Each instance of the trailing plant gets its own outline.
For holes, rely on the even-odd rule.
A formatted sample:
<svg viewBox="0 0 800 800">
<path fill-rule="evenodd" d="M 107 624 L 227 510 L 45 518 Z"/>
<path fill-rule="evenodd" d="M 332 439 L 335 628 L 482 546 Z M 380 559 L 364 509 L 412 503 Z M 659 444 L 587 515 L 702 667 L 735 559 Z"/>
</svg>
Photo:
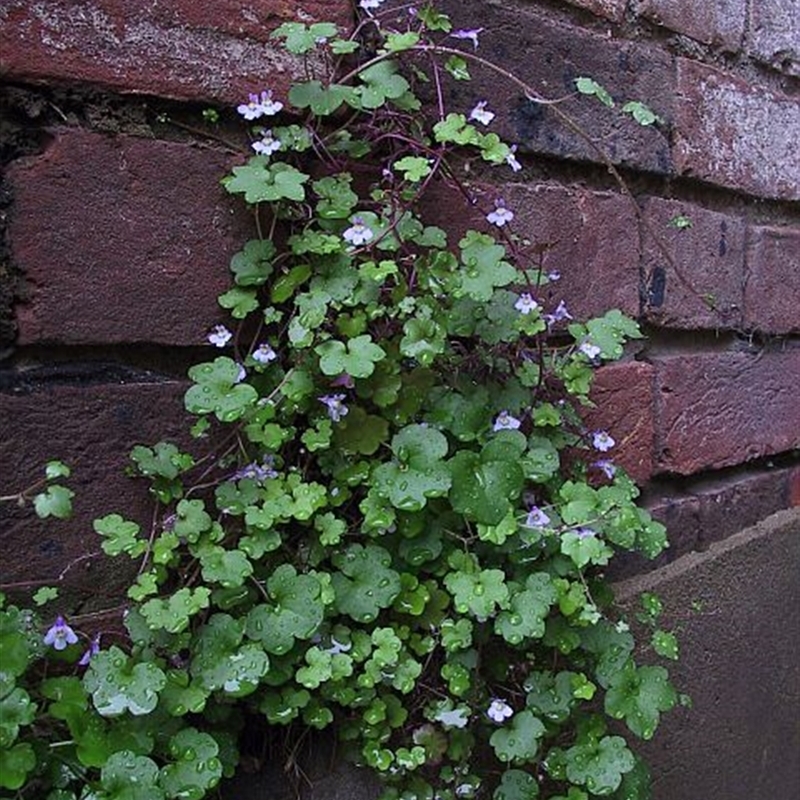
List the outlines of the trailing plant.
<svg viewBox="0 0 800 800">
<path fill-rule="evenodd" d="M 622 357 L 625 341 L 641 336 L 637 324 L 616 310 L 580 323 L 546 289 L 560 277 L 546 269 L 543 250 L 514 232 L 514 209 L 498 196 L 482 212 L 486 222 L 455 240 L 421 215 L 421 201 L 435 184 L 472 199 L 465 175 L 506 178 L 521 168 L 513 147 L 493 132 L 490 101 L 476 97 L 467 112 L 446 108 L 444 81 L 468 82 L 471 68 L 503 71 L 478 55 L 479 31 L 458 30 L 432 5 L 409 11 L 401 28 L 380 22 L 380 0 L 361 0 L 366 13 L 349 39 L 330 23 L 284 23 L 272 36 L 309 70 L 281 101 L 266 89 L 239 106 L 256 152 L 222 182 L 252 208 L 260 233 L 231 259 L 232 287 L 219 298 L 237 324 L 213 328 L 208 337 L 220 354 L 191 368 L 185 403 L 206 456 L 199 459 L 168 442 L 133 448 L 133 470 L 149 479 L 157 510 L 150 529 L 115 512 L 95 521 L 104 553 L 136 564 L 124 614 L 127 637 L 81 635 L 60 615 L 44 635 L 39 613 L 8 604 L 0 610 L 0 786 L 18 798 L 109 800 L 203 797 L 237 766 L 239 732 L 254 717 L 292 737 L 310 728 L 333 730 L 341 753 L 385 778 L 384 799 L 422 800 L 492 796 L 496 800 L 646 798 L 649 776 L 625 737 L 649 738 L 678 698 L 664 667 L 636 663 L 634 636 L 616 606 L 602 571 L 619 552 L 635 551 L 653 559 L 667 546 L 664 528 L 636 505 L 637 487 L 613 462 L 615 442 L 610 432 L 587 429 L 582 416 L 596 367 Z M 653 628 L 652 650 L 667 659 L 678 657 L 674 635 L 657 629 L 660 602 L 647 595 L 642 615 Z M 39 515 L 66 515 L 70 491 L 53 483 L 35 501 Z M 575 89 L 612 106 L 614 100 L 594 80 L 580 78 Z M 641 125 L 658 121 L 641 103 L 623 106 Z M 55 603 L 58 592 L 49 587 L 36 592 L 35 603 Z M 67 475 L 51 465 L 47 481 Z"/>
</svg>

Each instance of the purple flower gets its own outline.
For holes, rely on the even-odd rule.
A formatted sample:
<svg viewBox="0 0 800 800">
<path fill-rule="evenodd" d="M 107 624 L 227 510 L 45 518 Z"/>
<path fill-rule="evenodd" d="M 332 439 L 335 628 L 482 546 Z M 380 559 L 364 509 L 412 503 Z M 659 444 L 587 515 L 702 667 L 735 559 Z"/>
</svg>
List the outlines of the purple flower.
<svg viewBox="0 0 800 800">
<path fill-rule="evenodd" d="M 479 43 L 478 38 L 479 34 L 483 32 L 484 28 L 479 28 L 475 29 L 458 29 L 449 35 L 453 38 L 464 40 L 469 40 L 473 43 L 474 49 L 478 49 Z"/>
<path fill-rule="evenodd" d="M 617 469 L 611 460 L 599 460 L 594 462 L 593 466 L 598 469 L 610 480 L 614 478 Z"/>
<path fill-rule="evenodd" d="M 45 645 L 50 646 L 59 651 L 63 650 L 68 646 L 78 642 L 78 638 L 72 628 L 67 624 L 62 616 L 58 615 L 55 622 L 45 635 L 43 640 Z"/>
<path fill-rule="evenodd" d="M 548 280 L 551 282 L 555 282 L 561 279 L 561 275 L 560 271 L 556 270 L 551 270 L 547 275 Z"/>
<path fill-rule="evenodd" d="M 239 383 L 243 381 L 247 376 L 247 372 L 245 367 L 241 363 L 236 362 L 236 366 L 238 367 L 238 372 L 236 377 L 234 383 Z"/>
<path fill-rule="evenodd" d="M 526 518 L 524 525 L 529 528 L 543 528 L 548 526 L 551 521 L 549 516 L 537 506 L 533 506 L 530 510 Z"/>
<path fill-rule="evenodd" d="M 341 418 L 347 415 L 349 410 L 344 403 L 345 394 L 337 394 L 335 395 L 326 395 L 317 399 L 327 407 L 328 415 L 332 421 L 339 422 Z"/>
<path fill-rule="evenodd" d="M 578 350 L 584 355 L 591 360 L 593 360 L 601 354 L 601 348 L 589 341 L 585 341 L 579 346 Z"/>
<path fill-rule="evenodd" d="M 574 319 L 568 311 L 565 302 L 562 300 L 552 314 L 545 315 L 545 319 L 548 325 L 551 325 L 557 322 Z"/>
<path fill-rule="evenodd" d="M 593 529 L 585 527 L 579 527 L 572 532 L 577 536 L 578 539 L 584 539 L 594 537 L 596 536 L 596 533 Z"/>
<path fill-rule="evenodd" d="M 273 348 L 267 343 L 263 343 L 254 350 L 252 354 L 253 359 L 260 364 L 267 364 L 277 358 L 277 355 Z"/>
<path fill-rule="evenodd" d="M 262 484 L 265 480 L 275 478 L 278 474 L 273 467 L 274 459 L 270 456 L 266 456 L 261 464 L 254 462 L 246 465 L 238 471 L 232 477 L 233 480 L 250 479 Z"/>
<path fill-rule="evenodd" d="M 601 452 L 606 452 L 613 448 L 616 443 L 614 439 L 605 431 L 598 431 L 593 434 L 592 444 L 595 449 Z"/>
<path fill-rule="evenodd" d="M 493 425 L 493 431 L 496 432 L 502 430 L 517 430 L 521 425 L 521 421 L 513 416 L 506 410 L 499 413 Z"/>
<path fill-rule="evenodd" d="M 527 315 L 536 310 L 540 306 L 529 293 L 522 293 L 514 305 L 514 308 L 524 315 Z"/>
<path fill-rule="evenodd" d="M 245 120 L 251 121 L 259 118 L 262 116 L 271 116 L 276 114 L 284 107 L 281 102 L 272 100 L 272 91 L 263 91 L 259 94 L 250 94 L 248 97 L 248 102 L 237 107 L 237 112 L 244 117 Z"/>
<path fill-rule="evenodd" d="M 273 137 L 272 130 L 262 128 L 259 132 L 261 139 L 252 143 L 251 148 L 257 153 L 263 155 L 269 155 L 281 149 L 282 143 Z"/>
<path fill-rule="evenodd" d="M 373 231 L 365 225 L 363 219 L 358 216 L 354 216 L 351 220 L 352 226 L 344 231 L 342 235 L 346 241 L 355 246 L 359 246 L 370 241 L 373 237 Z"/>
<path fill-rule="evenodd" d="M 505 158 L 506 163 L 510 166 L 515 173 L 521 170 L 522 166 L 515 156 L 517 149 L 517 145 L 512 145 L 509 153 Z"/>
<path fill-rule="evenodd" d="M 486 712 L 489 718 L 495 722 L 500 723 L 504 722 L 504 720 L 512 716 L 514 712 L 510 705 L 505 700 L 498 698 L 494 698 Z"/>
<path fill-rule="evenodd" d="M 495 210 L 489 213 L 486 217 L 487 221 L 499 227 L 502 227 L 514 219 L 514 213 L 506 207 L 503 199 L 500 198 L 495 201 Z"/>
<path fill-rule="evenodd" d="M 376 9 L 380 7 L 384 0 L 360 0 L 359 5 L 364 10 Z"/>
<path fill-rule="evenodd" d="M 214 345 L 221 348 L 226 346 L 231 339 L 233 335 L 224 325 L 216 325 L 207 336 L 207 340 Z"/>
<path fill-rule="evenodd" d="M 496 116 L 494 113 L 486 109 L 487 101 L 479 101 L 470 112 L 469 117 L 469 121 L 477 121 L 484 125 L 489 125 Z"/>
<path fill-rule="evenodd" d="M 88 649 L 84 653 L 78 663 L 81 666 L 87 666 L 93 656 L 100 652 L 100 634 L 97 634 L 91 641 Z"/>
</svg>

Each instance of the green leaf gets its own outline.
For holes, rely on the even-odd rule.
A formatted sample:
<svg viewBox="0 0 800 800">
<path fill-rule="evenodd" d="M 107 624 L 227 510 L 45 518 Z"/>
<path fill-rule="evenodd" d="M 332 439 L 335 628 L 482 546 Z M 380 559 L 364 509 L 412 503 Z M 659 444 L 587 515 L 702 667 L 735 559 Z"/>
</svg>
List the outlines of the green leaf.
<svg viewBox="0 0 800 800">
<path fill-rule="evenodd" d="M 65 478 L 71 476 L 71 468 L 59 460 L 50 460 L 45 467 L 45 478 L 49 481 L 64 477 Z"/>
<path fill-rule="evenodd" d="M 336 427 L 334 440 L 337 447 L 348 453 L 359 453 L 365 455 L 372 455 L 389 439 L 389 424 L 383 417 L 369 414 L 360 407 L 351 405 L 348 415 Z"/>
<path fill-rule="evenodd" d="M 629 101 L 622 106 L 622 111 L 631 115 L 636 122 L 642 126 L 650 126 L 661 119 L 646 105 L 638 101 Z"/>
<path fill-rule="evenodd" d="M 463 267 L 458 274 L 458 285 L 453 293 L 455 297 L 467 296 L 479 301 L 490 301 L 496 287 L 505 286 L 513 282 L 517 277 L 517 270 L 510 264 L 502 260 L 505 254 L 505 248 L 499 244 L 490 236 L 473 231 L 469 231 L 459 243 Z"/>
<path fill-rule="evenodd" d="M 508 642 L 513 645 L 521 644 L 525 638 L 542 638 L 545 632 L 545 620 L 549 613 L 551 606 L 557 601 L 557 594 L 549 574 L 545 573 L 534 573 L 526 578 L 524 590 L 514 592 L 511 596 L 508 610 L 500 612 L 495 622 L 495 630 Z"/>
<path fill-rule="evenodd" d="M 298 22 L 284 22 L 270 34 L 270 38 L 284 39 L 284 46 L 288 52 L 297 55 L 303 54 L 315 49 L 329 39 L 338 35 L 338 30 L 335 24 L 326 22 L 315 23 L 309 26 Z"/>
<path fill-rule="evenodd" d="M 332 574 L 332 584 L 336 595 L 335 603 L 338 610 L 359 622 L 368 623 L 376 619 L 380 609 L 389 607 L 401 591 L 400 575 L 391 568 L 391 557 L 385 549 L 371 544 L 364 546 L 354 543 L 344 551 L 333 556 L 332 561 L 339 571 Z"/>
<path fill-rule="evenodd" d="M 305 191 L 303 185 L 310 177 L 306 174 L 301 172 L 291 165 L 282 162 L 270 163 L 268 158 L 260 154 L 249 159 L 246 165 L 232 168 L 233 175 L 222 179 L 223 186 L 230 194 L 243 194 L 246 202 L 252 204 L 263 202 L 276 202 L 283 199 L 299 202 L 305 200 Z"/>
<path fill-rule="evenodd" d="M 389 99 L 397 99 L 402 97 L 410 88 L 407 80 L 398 73 L 398 65 L 395 61 L 385 60 L 366 68 L 359 73 L 359 77 L 363 85 L 356 90 L 359 100 L 359 105 L 365 109 L 375 109 L 380 107 Z"/>
<path fill-rule="evenodd" d="M 511 769 L 504 772 L 500 783 L 495 790 L 493 796 L 494 800 L 535 800 L 539 795 L 539 786 L 534 776 L 521 770 Z"/>
<path fill-rule="evenodd" d="M 504 726 L 493 732 L 490 738 L 490 743 L 493 748 L 498 759 L 504 762 L 522 763 L 535 761 L 540 741 L 546 730 L 541 721 L 529 710 L 525 710 L 514 715 Z"/>
<path fill-rule="evenodd" d="M 418 156 L 407 156 L 394 162 L 392 168 L 396 171 L 402 173 L 405 180 L 413 182 L 419 181 L 424 177 L 430 174 L 431 170 L 431 163 L 429 158 Z"/>
<path fill-rule="evenodd" d="M 498 525 L 513 509 L 512 502 L 518 498 L 524 482 L 523 474 L 518 460 L 495 460 L 486 456 L 463 450 L 457 453 L 449 462 L 452 479 L 452 486 L 449 497 L 454 510 L 467 516 L 477 522 L 487 525 Z"/>
<path fill-rule="evenodd" d="M 345 102 L 357 106 L 359 101 L 357 91 L 354 87 L 334 84 L 324 87 L 320 81 L 314 80 L 304 83 L 295 83 L 289 91 L 288 99 L 293 106 L 299 109 L 310 108 L 313 113 L 318 116 L 324 116 L 332 114 Z"/>
<path fill-rule="evenodd" d="M 420 40 L 420 34 L 415 31 L 408 31 L 402 33 L 394 32 L 387 34 L 384 41 L 384 46 L 388 52 L 398 52 L 413 48 Z"/>
<path fill-rule="evenodd" d="M 144 796 L 150 800 L 164 800 L 165 794 L 157 784 L 159 769 L 156 763 L 146 756 L 137 755 L 128 750 L 112 753 L 102 768 L 101 773 L 102 791 L 92 793 L 92 800 L 141 800 Z"/>
<path fill-rule="evenodd" d="M 292 649 L 296 639 L 310 639 L 322 623 L 324 609 L 321 595 L 322 586 L 317 578 L 312 575 L 298 575 L 292 564 L 281 564 L 272 574 L 267 582 L 267 592 L 272 602 L 259 604 L 249 612 L 245 629 L 248 637 L 260 643 L 269 654 L 282 655 Z"/>
<path fill-rule="evenodd" d="M 596 97 L 602 103 L 608 107 L 613 107 L 615 102 L 606 89 L 592 79 L 587 77 L 580 77 L 575 80 L 577 90 L 582 94 Z"/>
<path fill-rule="evenodd" d="M 100 715 L 106 717 L 119 716 L 127 711 L 136 716 L 147 714 L 154 710 L 158 702 L 158 693 L 166 684 L 166 675 L 155 664 L 148 662 L 137 663 L 116 646 L 112 646 L 108 649 L 93 655 L 84 678 L 85 687 L 92 695 L 94 706 Z"/>
<path fill-rule="evenodd" d="M 636 667 L 630 659 L 623 669 L 613 676 L 605 697 L 605 711 L 616 719 L 624 719 L 629 729 L 638 736 L 646 740 L 651 739 L 659 722 L 660 712 L 669 710 L 675 706 L 678 700 L 676 692 L 669 682 L 667 672 L 663 667 L 653 666 Z"/>
<path fill-rule="evenodd" d="M 566 760 L 567 778 L 573 783 L 583 785 L 592 793 L 600 796 L 610 794 L 618 788 L 624 774 L 631 771 L 635 765 L 634 756 L 627 747 L 624 738 L 617 736 L 606 736 L 599 740 L 571 747 L 566 752 Z"/>
<path fill-rule="evenodd" d="M 444 352 L 446 344 L 446 332 L 444 328 L 432 319 L 415 318 L 405 321 L 403 328 L 404 335 L 400 342 L 400 351 L 405 357 L 413 358 L 424 367 L 429 367 L 433 362 L 436 356 Z"/>
<path fill-rule="evenodd" d="M 51 516 L 60 519 L 66 519 L 70 517 L 72 512 L 72 503 L 71 501 L 74 496 L 74 491 L 56 484 L 46 487 L 45 491 L 38 494 L 34 497 L 34 507 L 37 515 L 43 519 Z"/>
<path fill-rule="evenodd" d="M 677 638 L 674 633 L 661 630 L 657 630 L 652 634 L 651 643 L 656 653 L 663 657 L 673 660 L 677 660 L 679 656 L 679 648 Z"/>
<path fill-rule="evenodd" d="M 253 574 L 253 566 L 245 553 L 239 550 L 228 550 L 221 546 L 210 544 L 196 550 L 194 554 L 199 558 L 202 570 L 203 579 L 209 583 L 216 583 L 225 588 L 239 587 Z"/>
<path fill-rule="evenodd" d="M 34 593 L 33 598 L 36 605 L 40 607 L 53 600 L 59 596 L 59 592 L 58 588 L 52 587 L 42 587 Z"/>
<path fill-rule="evenodd" d="M 251 385 L 239 382 L 240 368 L 238 364 L 228 357 L 218 357 L 214 361 L 195 365 L 188 372 L 189 378 L 195 382 L 194 386 L 190 387 L 185 396 L 185 407 L 191 413 L 203 415 L 213 413 L 220 421 L 231 422 L 239 418 L 254 404 L 258 397 L 258 393 Z"/>
<path fill-rule="evenodd" d="M 148 627 L 153 631 L 163 629 L 170 633 L 180 633 L 188 627 L 190 618 L 209 606 L 210 591 L 207 587 L 201 586 L 194 589 L 186 587 L 179 590 L 166 599 L 156 598 L 147 601 L 140 609 L 142 616 L 146 619 Z"/>
<path fill-rule="evenodd" d="M 181 800 L 199 800 L 207 796 L 207 792 L 219 782 L 222 776 L 222 764 L 219 758 L 219 747 L 214 737 L 190 727 L 180 730 L 171 740 L 169 746 L 170 754 L 175 761 L 163 767 L 160 774 L 159 783 L 170 798 L 181 798 Z"/>
<path fill-rule="evenodd" d="M 37 761 L 35 753 L 31 745 L 26 742 L 19 743 L 8 749 L 4 748 L 0 749 L 0 787 L 12 790 L 20 789 L 26 781 L 27 775 L 36 768 Z"/>
<path fill-rule="evenodd" d="M 509 594 L 504 572 L 498 569 L 487 569 L 483 570 L 449 572 L 444 579 L 444 583 L 448 590 L 453 595 L 455 609 L 462 614 L 471 614 L 478 622 L 483 622 L 492 617 L 497 609 L 506 607 Z"/>
<path fill-rule="evenodd" d="M 452 143 L 460 145 L 477 144 L 480 140 L 480 135 L 477 130 L 472 124 L 468 123 L 464 114 L 449 113 L 445 119 L 440 121 L 435 124 L 433 129 L 435 140 L 440 143 Z"/>
<path fill-rule="evenodd" d="M 320 356 L 320 368 L 324 375 L 335 376 L 346 374 L 356 378 L 367 378 L 374 372 L 375 363 L 386 357 L 386 350 L 373 343 L 371 335 L 365 334 L 349 340 L 346 345 L 338 340 L 329 340 L 317 346 L 314 351 Z"/>
<path fill-rule="evenodd" d="M 140 526 L 135 522 L 123 519 L 120 515 L 114 513 L 93 521 L 93 529 L 105 539 L 100 546 L 107 555 L 116 556 L 124 552 L 128 554 L 131 558 L 135 558 L 145 552 L 147 546 L 146 542 L 139 538 Z"/>
<path fill-rule="evenodd" d="M 269 659 L 261 647 L 254 644 L 241 644 L 244 633 L 245 623 L 226 614 L 216 613 L 198 631 L 193 641 L 191 662 L 189 668 L 191 675 L 203 689 L 209 692 L 221 691 L 232 697 L 244 697 L 255 691 L 269 667 Z"/>
<path fill-rule="evenodd" d="M 0 748 L 8 748 L 14 743 L 18 736 L 20 727 L 29 725 L 33 722 L 36 715 L 36 704 L 32 702 L 29 693 L 20 687 L 15 687 L 14 689 L 0 698 Z"/>
<path fill-rule="evenodd" d="M 449 490 L 451 481 L 449 469 L 443 460 L 448 448 L 446 437 L 438 431 L 423 425 L 412 425 L 404 427 L 392 440 L 391 448 L 396 457 L 392 462 L 380 465 L 373 472 L 373 484 L 376 490 L 389 499 L 396 508 L 406 511 L 417 511 L 424 507 L 428 498 L 442 496 Z"/>
<path fill-rule="evenodd" d="M 242 250 L 235 254 L 231 260 L 230 267 L 237 285 L 245 287 L 252 286 L 259 286 L 265 283 L 273 273 L 273 260 L 277 250 L 271 240 L 254 239 L 247 242 Z"/>
<path fill-rule="evenodd" d="M 259 303 L 257 299 L 255 290 L 237 286 L 218 296 L 218 302 L 221 307 L 230 311 L 233 318 L 238 319 L 242 319 L 259 307 Z"/>
</svg>

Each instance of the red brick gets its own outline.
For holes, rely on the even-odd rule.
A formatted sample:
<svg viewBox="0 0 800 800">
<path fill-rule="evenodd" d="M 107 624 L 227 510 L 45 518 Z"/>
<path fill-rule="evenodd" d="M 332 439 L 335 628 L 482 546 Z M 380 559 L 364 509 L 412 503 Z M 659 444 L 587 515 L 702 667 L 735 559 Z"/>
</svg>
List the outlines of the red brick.
<svg viewBox="0 0 800 800">
<path fill-rule="evenodd" d="M 617 22 L 621 21 L 624 15 L 627 3 L 627 0 L 565 0 L 571 5 L 584 8 L 599 16 L 602 16 Z"/>
<path fill-rule="evenodd" d="M 773 349 L 756 352 L 718 352 L 665 356 L 656 359 L 656 419 L 657 471 L 687 475 L 709 469 L 741 464 L 750 460 L 791 450 L 799 445 L 800 417 L 800 348 L 787 346 L 782 350 Z"/>
<path fill-rule="evenodd" d="M 0 445 L 0 462 L 4 464 L 3 494 L 21 490 L 39 479 L 46 461 L 59 458 L 72 467 L 73 475 L 64 483 L 75 491 L 73 518 L 65 521 L 39 520 L 29 506 L 20 510 L 5 503 L 0 508 L 3 518 L 0 536 L 4 556 L 0 563 L 0 582 L 54 579 L 72 561 L 100 550 L 100 541 L 92 527 L 92 519 L 115 511 L 140 523 L 144 530 L 149 529 L 152 510 L 145 481 L 135 481 L 124 476 L 130 450 L 136 444 L 152 444 L 162 439 L 186 439 L 186 418 L 181 399 L 185 384 L 173 383 L 133 383 L 122 385 L 44 386 L 18 394 L 0 394 L 0 417 L 4 422 Z M 91 593 L 120 586 L 121 562 L 110 562 L 102 556 L 79 562 L 69 574 L 68 585 Z"/>
<path fill-rule="evenodd" d="M 658 24 L 707 44 L 719 45 L 730 51 L 737 51 L 741 44 L 745 26 L 746 12 L 746 0 L 714 0 L 714 2 L 699 2 L 695 0 L 639 0 L 639 13 Z"/>
<path fill-rule="evenodd" d="M 123 0 L 40 0 L 34 4 L 25 0 L 5 0 L 0 13 L 0 72 L 8 80 L 42 82 L 90 82 L 122 92 L 157 95 L 172 98 L 233 103 L 246 96 L 247 92 L 270 87 L 283 94 L 291 77 L 302 73 L 302 61 L 289 57 L 269 42 L 269 35 L 281 22 L 302 18 L 306 20 L 330 20 L 346 28 L 351 24 L 350 4 L 344 0 L 308 0 L 300 6 L 287 0 L 216 0 L 212 3 L 177 0 L 159 3 L 142 3 Z"/>
<path fill-rule="evenodd" d="M 587 414 L 586 420 L 591 429 L 608 431 L 616 441 L 615 448 L 607 454 L 638 483 L 643 484 L 650 478 L 653 470 L 652 458 L 654 437 L 653 418 L 653 369 L 649 364 L 632 361 L 608 365 L 597 371 L 591 394 L 591 398 L 598 407 Z"/>
<path fill-rule="evenodd" d="M 619 40 L 579 28 L 555 23 L 533 8 L 519 8 L 510 4 L 466 3 L 448 0 L 443 4 L 459 27 L 485 27 L 480 36 L 480 54 L 530 83 L 533 90 L 545 98 L 560 98 L 575 94 L 575 78 L 591 75 L 620 101 L 635 99 L 649 104 L 666 122 L 672 117 L 673 69 L 671 58 L 660 49 L 646 44 Z M 473 83 L 452 85 L 448 103 L 449 110 L 468 112 L 477 99 L 489 99 L 491 109 L 499 115 L 491 127 L 509 141 L 519 143 L 523 149 L 570 159 L 601 161 L 599 153 L 555 115 L 556 110 L 526 100 L 519 88 L 496 73 L 472 66 Z M 613 162 L 660 173 L 670 173 L 672 166 L 667 137 L 655 126 L 643 128 L 618 109 L 609 110 L 594 98 L 580 95 L 559 104 L 557 108 L 570 116 Z M 497 171 L 503 173 L 509 169 L 502 165 Z"/>
<path fill-rule="evenodd" d="M 745 230 L 744 220 L 724 214 L 710 211 L 695 205 L 677 201 L 649 198 L 643 204 L 644 217 L 655 237 L 646 230 L 643 259 L 646 303 L 645 310 L 649 320 L 661 326 L 696 329 L 740 328 L 742 319 Z M 679 229 L 669 222 L 680 214 L 691 219 L 691 227 Z M 673 264 L 664 255 L 665 249 Z"/>
<path fill-rule="evenodd" d="M 800 11 L 795 2 L 784 0 L 759 0 L 750 4 L 750 18 L 749 49 L 758 59 L 791 75 L 800 76 Z"/>
<path fill-rule="evenodd" d="M 252 234 L 244 213 L 233 214 L 238 205 L 218 183 L 230 165 L 231 157 L 212 150 L 123 136 L 107 137 L 75 130 L 61 130 L 43 155 L 15 162 L 8 171 L 14 200 L 9 227 L 12 262 L 24 272 L 28 302 L 18 308 L 19 343 L 56 342 L 67 344 L 154 342 L 184 345 L 201 344 L 210 325 L 224 317 L 215 297 L 228 286 L 228 260 Z"/>
<path fill-rule="evenodd" d="M 797 142 L 800 138 L 800 100 L 748 84 L 736 77 L 713 69 L 694 61 L 678 59 L 678 95 L 676 101 L 674 159 L 679 173 L 765 197 L 792 200 L 800 200 L 800 161 L 797 157 Z"/>
<path fill-rule="evenodd" d="M 751 330 L 772 333 L 800 333 L 800 228 L 779 228 L 755 226 L 748 231 L 747 271 L 744 296 L 745 308 L 745 326 Z"/>
</svg>

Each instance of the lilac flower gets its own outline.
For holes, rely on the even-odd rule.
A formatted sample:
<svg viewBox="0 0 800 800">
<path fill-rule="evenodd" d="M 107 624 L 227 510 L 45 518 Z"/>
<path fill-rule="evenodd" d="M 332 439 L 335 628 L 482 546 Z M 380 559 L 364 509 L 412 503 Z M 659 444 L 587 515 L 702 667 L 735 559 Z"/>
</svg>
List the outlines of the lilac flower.
<svg viewBox="0 0 800 800">
<path fill-rule="evenodd" d="M 100 652 L 100 634 L 97 634 L 91 641 L 88 649 L 84 653 L 78 663 L 81 666 L 87 666 L 93 656 Z"/>
<path fill-rule="evenodd" d="M 556 270 L 551 270 L 547 275 L 548 280 L 551 282 L 555 282 L 561 279 L 561 275 L 560 271 Z"/>
<path fill-rule="evenodd" d="M 509 153 L 505 158 L 506 163 L 510 166 L 515 173 L 521 170 L 522 166 L 517 159 L 515 155 L 517 149 L 517 145 L 512 145 Z"/>
<path fill-rule="evenodd" d="M 537 506 L 533 506 L 530 510 L 526 518 L 524 525 L 529 528 L 542 528 L 546 527 L 550 524 L 551 520 L 549 516 Z"/>
<path fill-rule="evenodd" d="M 503 410 L 497 417 L 493 425 L 493 431 L 496 432 L 502 430 L 517 430 L 521 425 L 521 421 L 509 414 L 508 410 Z"/>
<path fill-rule="evenodd" d="M 257 153 L 263 155 L 269 155 L 281 149 L 282 143 L 273 137 L 272 130 L 262 128 L 259 132 L 261 139 L 252 143 L 251 148 Z"/>
<path fill-rule="evenodd" d="M 514 219 L 514 213 L 506 207 L 503 199 L 500 198 L 495 201 L 495 210 L 489 213 L 486 217 L 487 221 L 499 227 L 502 227 Z"/>
<path fill-rule="evenodd" d="M 248 98 L 248 103 L 239 105 L 236 110 L 246 120 L 251 121 L 259 118 L 262 116 L 271 116 L 276 114 L 283 108 L 283 104 L 278 101 L 272 101 L 272 91 L 263 91 L 259 94 L 250 94 Z"/>
<path fill-rule="evenodd" d="M 364 10 L 376 9 L 380 7 L 384 0 L 360 0 L 359 5 Z"/>
<path fill-rule="evenodd" d="M 351 220 L 352 226 L 344 231 L 343 238 L 348 242 L 355 246 L 359 246 L 370 241 L 373 237 L 373 232 L 364 223 L 363 219 L 359 216 L 354 216 Z"/>
<path fill-rule="evenodd" d="M 614 478 L 616 471 L 616 467 L 611 460 L 599 460 L 594 462 L 593 466 L 598 469 L 610 480 Z"/>
<path fill-rule="evenodd" d="M 579 527 L 572 532 L 580 539 L 584 539 L 594 537 L 597 535 L 593 529 L 585 527 Z"/>
<path fill-rule="evenodd" d="M 277 355 L 273 348 L 267 343 L 262 343 L 253 351 L 252 356 L 253 359 L 260 364 L 267 364 L 276 359 Z"/>
<path fill-rule="evenodd" d="M 505 700 L 498 698 L 492 699 L 492 701 L 486 713 L 491 720 L 498 723 L 502 723 L 506 719 L 512 716 L 514 712 L 510 705 Z"/>
<path fill-rule="evenodd" d="M 496 115 L 492 112 L 486 109 L 487 101 L 480 101 L 474 106 L 469 115 L 469 120 L 479 122 L 485 126 L 490 124 Z"/>
<path fill-rule="evenodd" d="M 78 638 L 72 628 L 67 624 L 62 616 L 58 615 L 55 622 L 45 635 L 43 640 L 45 645 L 51 646 L 58 651 L 64 650 L 68 646 L 78 642 Z"/>
<path fill-rule="evenodd" d="M 339 642 L 333 637 L 331 637 L 331 647 L 324 651 L 332 655 L 336 655 L 340 653 L 345 653 L 352 649 L 352 644 L 344 644 Z"/>
<path fill-rule="evenodd" d="M 233 334 L 223 325 L 216 325 L 206 339 L 212 344 L 220 348 L 225 347 L 232 338 Z"/>
<path fill-rule="evenodd" d="M 588 341 L 584 341 L 579 347 L 578 350 L 592 361 L 601 354 L 601 348 Z"/>
<path fill-rule="evenodd" d="M 247 376 L 247 372 L 245 366 L 237 362 L 235 363 L 239 370 L 235 379 L 233 383 L 241 383 Z"/>
<path fill-rule="evenodd" d="M 273 468 L 274 460 L 272 456 L 266 456 L 261 464 L 254 462 L 246 465 L 234 474 L 231 479 L 236 480 L 249 479 L 260 483 L 278 476 L 278 472 Z"/>
<path fill-rule="evenodd" d="M 479 28 L 475 29 L 458 29 L 449 35 L 453 38 L 464 40 L 470 40 L 473 44 L 475 50 L 477 50 L 479 43 L 478 38 L 479 34 L 483 32 L 484 28 Z"/>
<path fill-rule="evenodd" d="M 592 444 L 595 449 L 601 452 L 606 452 L 615 446 L 615 440 L 605 431 L 598 431 L 593 434 Z"/>
<path fill-rule="evenodd" d="M 568 311 L 565 302 L 562 300 L 552 314 L 545 315 L 545 319 L 548 325 L 551 325 L 557 322 L 574 319 Z"/>
<path fill-rule="evenodd" d="M 519 311 L 523 315 L 527 315 L 539 308 L 539 305 L 529 293 L 522 293 L 514 305 L 514 308 Z"/>
<path fill-rule="evenodd" d="M 342 418 L 348 414 L 349 410 L 343 402 L 345 398 L 344 394 L 322 396 L 317 399 L 327 407 L 327 412 L 331 420 L 338 423 Z"/>
</svg>

